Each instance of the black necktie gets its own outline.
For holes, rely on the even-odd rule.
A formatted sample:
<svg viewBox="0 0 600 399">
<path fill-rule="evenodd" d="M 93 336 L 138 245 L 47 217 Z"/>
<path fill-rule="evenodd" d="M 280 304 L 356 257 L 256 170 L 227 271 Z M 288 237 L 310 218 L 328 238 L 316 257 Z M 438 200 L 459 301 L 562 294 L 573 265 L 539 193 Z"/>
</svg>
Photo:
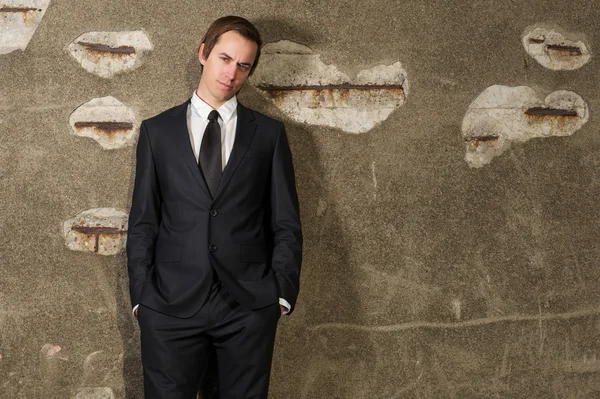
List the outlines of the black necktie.
<svg viewBox="0 0 600 399">
<path fill-rule="evenodd" d="M 222 173 L 221 140 L 221 132 L 218 120 L 219 114 L 215 109 L 208 114 L 209 122 L 204 132 L 200 150 L 199 161 L 199 165 L 202 171 L 212 197 L 215 198 L 216 192 Z"/>
</svg>

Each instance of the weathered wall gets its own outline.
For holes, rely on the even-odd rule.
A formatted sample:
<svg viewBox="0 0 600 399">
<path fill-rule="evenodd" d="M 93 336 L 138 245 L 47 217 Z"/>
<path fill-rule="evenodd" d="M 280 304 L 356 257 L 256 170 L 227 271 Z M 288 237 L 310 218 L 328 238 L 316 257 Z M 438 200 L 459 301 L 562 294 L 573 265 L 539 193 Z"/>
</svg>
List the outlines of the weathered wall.
<svg viewBox="0 0 600 399">
<path fill-rule="evenodd" d="M 600 152 L 600 121 L 594 111 L 600 107 L 598 65 L 600 1 L 337 1 L 259 2 L 243 0 L 205 3 L 196 1 L 88 0 L 0 1 L 0 105 L 0 397 L 5 398 L 140 398 L 141 388 L 137 326 L 130 314 L 124 253 L 120 250 L 124 236 L 121 211 L 128 211 L 132 187 L 135 133 L 140 121 L 187 99 L 198 82 L 197 44 L 210 21 L 225 14 L 241 14 L 256 22 L 267 44 L 289 39 L 288 49 L 264 58 L 255 80 L 240 93 L 242 102 L 286 122 L 294 156 L 306 242 L 301 295 L 295 314 L 280 321 L 272 379 L 271 398 L 600 398 L 600 319 L 598 203 Z M 10 51 L 20 46 L 16 24 L 33 24 L 42 19 L 25 50 Z M 89 32 L 141 31 L 127 36 L 81 36 Z M 288 60 L 276 58 L 288 50 Z M 322 76 L 308 76 L 317 68 Z"/>
</svg>

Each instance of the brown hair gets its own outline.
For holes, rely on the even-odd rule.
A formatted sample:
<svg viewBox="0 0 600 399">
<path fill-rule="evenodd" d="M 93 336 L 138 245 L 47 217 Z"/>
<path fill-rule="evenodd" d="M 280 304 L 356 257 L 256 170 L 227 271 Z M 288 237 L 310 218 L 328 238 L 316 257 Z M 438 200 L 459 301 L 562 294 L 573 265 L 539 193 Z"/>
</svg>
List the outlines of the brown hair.
<svg viewBox="0 0 600 399">
<path fill-rule="evenodd" d="M 218 19 L 213 22 L 208 29 L 201 43 L 204 44 L 203 55 L 204 59 L 207 59 L 218 40 L 221 35 L 229 31 L 235 31 L 244 37 L 256 43 L 257 45 L 257 51 L 255 59 L 250 71 L 251 75 L 256 68 L 260 56 L 262 43 L 259 32 L 253 24 L 244 18 L 236 16 L 226 16 Z"/>
</svg>

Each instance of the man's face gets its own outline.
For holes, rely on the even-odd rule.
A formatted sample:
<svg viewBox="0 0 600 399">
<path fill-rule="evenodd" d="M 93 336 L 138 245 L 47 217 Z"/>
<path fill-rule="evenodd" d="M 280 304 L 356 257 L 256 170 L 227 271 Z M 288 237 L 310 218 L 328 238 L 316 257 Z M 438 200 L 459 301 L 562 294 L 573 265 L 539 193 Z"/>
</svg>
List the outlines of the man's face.
<svg viewBox="0 0 600 399">
<path fill-rule="evenodd" d="M 199 60 L 203 66 L 203 70 L 198 90 L 199 97 L 214 108 L 218 108 L 236 94 L 241 88 L 248 77 L 255 59 L 258 47 L 256 43 L 244 37 L 235 31 L 228 31 L 220 36 L 208 57 L 205 59 L 202 54 L 204 49 L 204 43 L 199 48 Z"/>
</svg>

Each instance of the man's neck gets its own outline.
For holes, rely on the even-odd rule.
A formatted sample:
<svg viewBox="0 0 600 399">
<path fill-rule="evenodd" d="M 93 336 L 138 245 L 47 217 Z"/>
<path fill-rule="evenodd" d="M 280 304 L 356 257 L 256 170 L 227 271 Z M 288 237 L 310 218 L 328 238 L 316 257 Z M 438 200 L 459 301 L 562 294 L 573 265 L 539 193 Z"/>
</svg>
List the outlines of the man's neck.
<svg viewBox="0 0 600 399">
<path fill-rule="evenodd" d="M 214 99 L 211 102 L 211 97 L 206 95 L 203 95 L 199 88 L 196 91 L 196 95 L 203 101 L 214 109 L 216 110 L 220 108 L 226 101 L 222 102 L 215 102 Z"/>
</svg>

